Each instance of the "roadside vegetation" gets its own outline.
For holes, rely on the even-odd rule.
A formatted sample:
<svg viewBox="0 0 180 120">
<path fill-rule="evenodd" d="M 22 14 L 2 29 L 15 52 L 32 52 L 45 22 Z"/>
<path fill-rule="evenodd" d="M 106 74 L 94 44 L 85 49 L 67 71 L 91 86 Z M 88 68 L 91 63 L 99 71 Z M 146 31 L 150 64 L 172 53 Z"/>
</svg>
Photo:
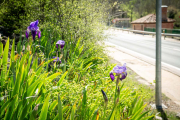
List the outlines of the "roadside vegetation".
<svg viewBox="0 0 180 120">
<path fill-rule="evenodd" d="M 1 63 L 1 98 L 0 104 L 1 106 L 1 119 L 43 119 L 60 119 L 58 120 L 67 119 L 108 119 L 130 119 L 128 118 L 137 119 L 152 119 L 154 115 L 145 110 L 146 104 L 143 103 L 143 99 L 139 96 L 139 92 L 125 86 L 120 80 L 125 79 L 127 75 L 126 66 L 120 67 L 116 66 L 116 68 L 112 65 L 106 65 L 106 57 L 102 54 L 98 58 L 93 46 L 89 49 L 84 51 L 85 46 L 81 44 L 81 38 L 75 44 L 72 36 L 71 42 L 67 42 L 60 41 L 52 42 L 53 39 L 58 40 L 58 38 L 48 38 L 52 35 L 50 31 L 46 30 L 40 33 L 37 29 L 38 33 L 34 39 L 33 31 L 25 35 L 28 39 L 23 41 L 19 41 L 17 46 L 15 46 L 15 41 L 13 41 L 9 57 L 8 56 L 10 43 L 8 39 L 4 49 L 2 43 L 0 43 Z M 113 72 L 110 78 L 109 73 L 113 70 L 118 75 L 116 80 Z M 36 25 L 37 21 L 34 21 L 28 28 L 31 29 L 31 27 L 36 28 L 38 26 L 30 26 L 32 25 Z M 17 50 L 17 54 L 15 54 L 15 50 Z M 123 73 L 126 73 L 125 77 Z M 38 37 L 40 38 L 38 42 Z M 32 37 L 29 35 L 32 34 Z"/>
</svg>

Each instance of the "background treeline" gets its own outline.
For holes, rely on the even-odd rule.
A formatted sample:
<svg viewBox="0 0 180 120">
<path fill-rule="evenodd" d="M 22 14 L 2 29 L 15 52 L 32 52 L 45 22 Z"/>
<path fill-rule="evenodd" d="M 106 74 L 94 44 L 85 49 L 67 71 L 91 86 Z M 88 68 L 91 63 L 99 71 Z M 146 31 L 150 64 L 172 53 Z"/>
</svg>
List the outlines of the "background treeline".
<svg viewBox="0 0 180 120">
<path fill-rule="evenodd" d="M 61 39 L 66 39 L 67 34 L 75 35 L 77 39 L 80 37 L 84 37 L 84 40 L 88 39 L 89 40 L 96 39 L 97 37 L 100 41 L 99 35 L 101 35 L 99 33 L 106 20 L 106 14 L 107 10 L 109 7 L 108 2 L 105 0 L 5 0 L 0 2 L 0 26 L 2 26 L 8 29 L 9 30 L 7 30 L 9 34 L 16 33 L 20 33 L 21 30 L 26 30 L 30 23 L 30 22 L 34 21 L 38 19 L 39 21 L 39 26 L 41 30 L 45 29 L 53 28 L 54 32 L 58 33 L 63 38 Z"/>
<path fill-rule="evenodd" d="M 156 0 L 119 0 L 119 5 L 122 10 L 127 12 L 128 16 L 131 17 L 131 11 L 132 13 L 132 20 L 134 20 L 147 15 L 153 13 L 155 14 L 156 12 L 155 13 L 156 7 Z M 180 28 L 180 17 L 179 19 L 180 13 L 180 0 L 162 0 L 162 5 L 167 5 L 168 7 L 168 17 L 176 20 L 175 25 L 174 23 L 175 27 L 176 28 Z"/>
</svg>

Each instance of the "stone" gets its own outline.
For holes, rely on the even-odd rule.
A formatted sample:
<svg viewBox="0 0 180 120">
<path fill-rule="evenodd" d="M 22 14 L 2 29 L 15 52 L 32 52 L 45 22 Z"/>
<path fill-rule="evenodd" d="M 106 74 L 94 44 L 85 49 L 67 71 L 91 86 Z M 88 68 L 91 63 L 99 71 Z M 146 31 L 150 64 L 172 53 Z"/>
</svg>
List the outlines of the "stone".
<svg viewBox="0 0 180 120">
<path fill-rule="evenodd" d="M 156 105 L 154 104 L 150 104 L 150 106 L 154 109 L 156 109 Z M 163 104 L 162 104 L 162 108 L 165 109 L 169 108 L 165 105 Z"/>
<path fill-rule="evenodd" d="M 155 115 L 155 119 L 158 120 L 163 120 L 162 117 L 156 116 Z"/>
<path fill-rule="evenodd" d="M 2 45 L 3 43 L 3 48 L 4 48 L 7 41 L 8 40 L 2 39 L 1 38 Z"/>
<path fill-rule="evenodd" d="M 4 37 L 2 38 L 7 40 L 9 38 L 6 36 L 2 36 Z"/>
<path fill-rule="evenodd" d="M 177 113 L 176 116 L 176 118 L 180 119 L 180 113 Z"/>
</svg>

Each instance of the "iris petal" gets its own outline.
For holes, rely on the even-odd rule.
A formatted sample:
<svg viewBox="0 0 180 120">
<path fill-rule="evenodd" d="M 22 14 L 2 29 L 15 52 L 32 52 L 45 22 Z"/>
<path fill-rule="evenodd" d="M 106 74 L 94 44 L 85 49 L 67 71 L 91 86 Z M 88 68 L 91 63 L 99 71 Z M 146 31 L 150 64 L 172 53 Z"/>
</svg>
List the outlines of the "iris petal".
<svg viewBox="0 0 180 120">
<path fill-rule="evenodd" d="M 113 68 L 113 71 L 118 75 L 124 73 L 122 72 L 126 72 L 126 63 L 122 66 L 118 66 L 118 65 Z"/>
<path fill-rule="evenodd" d="M 39 29 L 38 34 L 38 38 L 42 37 L 41 36 L 41 31 Z"/>
<path fill-rule="evenodd" d="M 127 74 L 127 72 L 125 72 L 120 75 L 122 75 L 120 79 L 121 81 L 126 78 Z"/>
<path fill-rule="evenodd" d="M 58 57 L 53 57 L 54 60 L 52 61 L 56 62 L 60 62 L 61 64 L 61 59 Z"/>
<path fill-rule="evenodd" d="M 65 41 L 61 40 L 58 40 L 56 44 L 57 49 L 58 49 L 58 45 L 60 45 L 60 47 L 62 50 L 65 44 Z"/>
<path fill-rule="evenodd" d="M 29 34 L 27 30 L 26 29 L 26 34 L 25 32 L 26 35 L 27 40 L 29 36 Z"/>
<path fill-rule="evenodd" d="M 115 77 L 113 73 L 111 71 L 110 73 L 110 77 L 113 82 L 115 78 Z"/>
<path fill-rule="evenodd" d="M 31 31 L 33 38 L 34 41 L 35 39 L 35 37 L 37 33 L 38 32 L 34 30 L 32 31 Z"/>
</svg>

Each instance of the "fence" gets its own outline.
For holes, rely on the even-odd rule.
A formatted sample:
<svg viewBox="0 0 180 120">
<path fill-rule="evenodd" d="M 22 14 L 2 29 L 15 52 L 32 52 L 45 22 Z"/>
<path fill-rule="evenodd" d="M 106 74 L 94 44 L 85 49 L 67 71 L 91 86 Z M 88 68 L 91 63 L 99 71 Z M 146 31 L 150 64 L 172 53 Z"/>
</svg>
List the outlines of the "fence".
<svg viewBox="0 0 180 120">
<path fill-rule="evenodd" d="M 156 32 L 151 32 L 136 30 L 127 29 L 119 28 L 111 27 L 112 29 L 117 30 L 121 30 L 123 31 L 121 32 L 126 31 L 129 33 L 129 32 L 138 33 L 145 35 L 145 34 L 155 36 L 156 34 Z M 179 37 L 180 39 L 180 34 L 173 34 L 165 33 L 161 33 L 162 37 L 163 35 L 165 40 L 165 37 L 169 36 L 170 37 Z"/>
<path fill-rule="evenodd" d="M 162 33 L 166 33 L 175 34 L 180 34 L 180 29 L 162 29 Z M 156 32 L 156 28 L 144 28 L 144 31 L 152 32 Z"/>
</svg>

